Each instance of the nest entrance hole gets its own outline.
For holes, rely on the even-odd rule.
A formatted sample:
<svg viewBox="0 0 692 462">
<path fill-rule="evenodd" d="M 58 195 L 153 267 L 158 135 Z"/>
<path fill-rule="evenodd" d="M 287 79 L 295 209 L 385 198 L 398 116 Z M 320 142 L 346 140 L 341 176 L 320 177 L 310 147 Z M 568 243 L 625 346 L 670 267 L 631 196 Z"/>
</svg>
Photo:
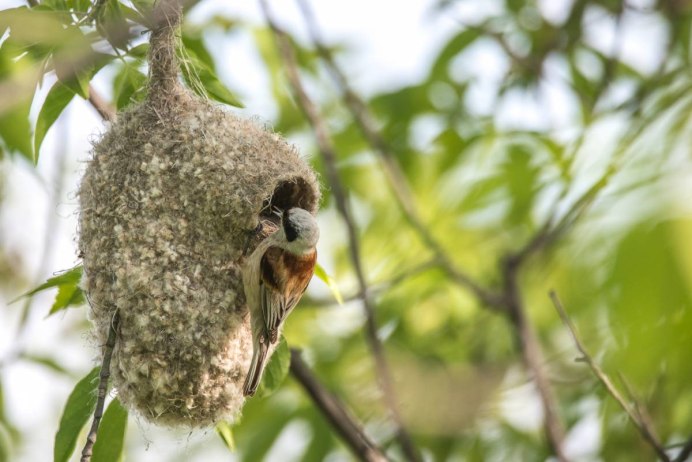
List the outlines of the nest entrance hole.
<svg viewBox="0 0 692 462">
<path fill-rule="evenodd" d="M 316 208 L 317 197 L 315 192 L 309 183 L 304 179 L 300 177 L 296 177 L 291 179 L 282 181 L 278 183 L 270 197 L 264 201 L 260 214 L 260 219 L 270 221 L 278 224 L 279 220 L 278 212 L 282 213 L 291 208 L 297 207 L 302 208 L 312 213 Z"/>
</svg>

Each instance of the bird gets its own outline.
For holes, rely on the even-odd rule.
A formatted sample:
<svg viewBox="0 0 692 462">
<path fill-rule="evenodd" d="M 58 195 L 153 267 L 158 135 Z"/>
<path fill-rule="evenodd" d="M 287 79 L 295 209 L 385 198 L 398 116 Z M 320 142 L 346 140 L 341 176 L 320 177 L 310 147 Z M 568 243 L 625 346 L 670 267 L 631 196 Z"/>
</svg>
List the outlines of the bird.
<svg viewBox="0 0 692 462">
<path fill-rule="evenodd" d="M 275 232 L 261 241 L 245 262 L 241 271 L 246 300 L 251 319 L 251 329 L 253 340 L 253 355 L 251 364 L 243 386 L 243 395 L 247 397 L 255 394 L 268 359 L 268 352 L 271 345 L 277 342 L 281 330 L 286 319 L 303 295 L 314 273 L 317 257 L 316 245 L 319 238 L 319 228 L 316 220 L 311 213 L 301 208 L 295 207 L 281 212 L 281 221 Z"/>
</svg>

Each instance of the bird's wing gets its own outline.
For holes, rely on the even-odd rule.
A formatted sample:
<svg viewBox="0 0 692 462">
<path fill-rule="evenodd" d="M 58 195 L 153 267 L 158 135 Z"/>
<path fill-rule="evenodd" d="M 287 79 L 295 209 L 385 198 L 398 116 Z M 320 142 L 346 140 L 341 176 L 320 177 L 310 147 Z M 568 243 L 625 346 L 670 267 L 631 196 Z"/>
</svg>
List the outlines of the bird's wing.
<svg viewBox="0 0 692 462">
<path fill-rule="evenodd" d="M 277 247 L 272 247 L 267 250 L 261 262 L 261 307 L 268 337 L 271 343 L 276 342 L 279 329 L 290 312 L 297 304 L 305 290 L 312 276 L 316 259 L 316 251 L 306 256 L 296 256 Z"/>
</svg>

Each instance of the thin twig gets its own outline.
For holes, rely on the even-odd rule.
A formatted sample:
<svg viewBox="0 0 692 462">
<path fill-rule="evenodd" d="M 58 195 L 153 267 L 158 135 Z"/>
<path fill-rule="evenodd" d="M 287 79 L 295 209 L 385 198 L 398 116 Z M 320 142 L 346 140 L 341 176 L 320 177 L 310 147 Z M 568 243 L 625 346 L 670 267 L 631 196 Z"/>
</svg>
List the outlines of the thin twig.
<svg viewBox="0 0 692 462">
<path fill-rule="evenodd" d="M 117 333 L 120 322 L 120 318 L 119 311 L 116 310 L 111 321 L 106 344 L 104 345 L 102 363 L 99 378 L 98 393 L 97 402 L 91 427 L 89 431 L 85 445 L 82 452 L 81 462 L 90 462 L 93 451 L 93 447 L 96 441 L 99 425 L 103 414 L 103 410 L 107 393 L 110 374 L 110 365 L 113 352 L 116 342 Z"/>
<path fill-rule="evenodd" d="M 503 273 L 505 301 L 508 315 L 510 320 L 513 325 L 520 344 L 519 348 L 525 365 L 532 375 L 544 412 L 544 420 L 545 434 L 549 444 L 558 460 L 564 462 L 568 460 L 564 452 L 563 443 L 565 436 L 564 426 L 560 417 L 558 403 L 552 386 L 544 368 L 544 360 L 539 340 L 528 318 L 518 283 L 518 261 L 509 258 L 504 261 Z"/>
<path fill-rule="evenodd" d="M 409 460 L 416 461 L 420 460 L 420 456 L 401 418 L 393 385 L 393 381 L 385 355 L 383 346 L 378 336 L 373 303 L 366 280 L 359 249 L 359 241 L 355 223 L 349 208 L 344 187 L 338 173 L 336 165 L 336 154 L 325 123 L 315 105 L 305 91 L 299 74 L 295 55 L 287 35 L 276 23 L 265 0 L 259 0 L 267 22 L 274 34 L 279 52 L 283 60 L 289 81 L 298 103 L 313 129 L 321 153 L 324 159 L 326 173 L 337 208 L 345 223 L 349 242 L 349 255 L 355 271 L 366 317 L 366 334 L 375 362 L 378 379 L 386 406 L 396 427 L 397 438 L 405 455 Z"/>
<path fill-rule="evenodd" d="M 292 374 L 306 391 L 336 431 L 340 434 L 344 441 L 358 458 L 365 461 L 380 462 L 388 460 L 384 453 L 365 433 L 362 428 L 349 413 L 341 402 L 321 384 L 303 360 L 299 350 L 291 349 L 291 355 L 290 370 Z"/>
<path fill-rule="evenodd" d="M 687 461 L 690 456 L 692 456 L 692 438 L 690 438 L 687 443 L 683 446 L 681 451 L 673 461 L 674 462 L 683 462 Z"/>
<path fill-rule="evenodd" d="M 425 224 L 418 213 L 415 203 L 415 199 L 405 175 L 395 158 L 388 144 L 378 129 L 374 118 L 368 107 L 359 95 L 351 88 L 345 74 L 335 60 L 329 48 L 325 45 L 313 14 L 306 0 L 296 0 L 305 19 L 311 40 L 318 54 L 326 65 L 356 123 L 364 137 L 374 150 L 378 157 L 399 206 L 408 222 L 419 235 L 424 243 L 434 254 L 450 277 L 454 282 L 470 291 L 483 303 L 491 308 L 499 308 L 499 297 L 482 286 L 467 274 L 459 269 L 450 259 L 449 255 L 430 231 L 430 227 Z"/>
<path fill-rule="evenodd" d="M 567 314 L 560 300 L 555 291 L 550 291 L 549 295 L 563 322 L 569 330 L 572 338 L 577 348 L 582 356 L 581 360 L 589 366 L 596 377 L 625 412 L 633 424 L 656 453 L 660 459 L 666 462 L 672 461 L 665 451 L 663 446 L 655 435 L 653 431 L 646 422 L 642 420 L 636 411 L 625 399 L 607 375 L 593 359 L 587 351 L 579 337 L 576 327 Z"/>
<path fill-rule="evenodd" d="M 389 280 L 374 284 L 369 287 L 369 291 L 372 296 L 376 296 L 397 286 L 420 274 L 432 269 L 440 267 L 440 262 L 434 258 L 401 272 Z M 324 307 L 334 305 L 335 300 L 334 297 L 316 298 L 304 294 L 303 299 L 311 306 Z M 361 293 L 352 293 L 343 297 L 343 302 L 350 302 L 362 299 Z"/>
</svg>

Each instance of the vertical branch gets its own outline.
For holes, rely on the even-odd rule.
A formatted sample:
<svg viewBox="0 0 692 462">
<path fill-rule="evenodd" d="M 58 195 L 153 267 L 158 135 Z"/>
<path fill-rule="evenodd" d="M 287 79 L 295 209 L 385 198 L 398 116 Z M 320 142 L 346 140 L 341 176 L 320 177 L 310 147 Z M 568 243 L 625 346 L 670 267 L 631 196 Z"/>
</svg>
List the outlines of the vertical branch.
<svg viewBox="0 0 692 462">
<path fill-rule="evenodd" d="M 383 452 L 375 443 L 371 441 L 361 428 L 344 407 L 340 401 L 320 384 L 303 360 L 299 350 L 291 349 L 291 357 L 290 370 L 293 375 L 303 387 L 330 423 L 337 431 L 359 459 L 369 462 L 382 462 L 388 460 Z"/>
<path fill-rule="evenodd" d="M 444 270 L 455 283 L 470 291 L 483 303 L 490 308 L 499 308 L 499 301 L 498 297 L 476 282 L 467 274 L 455 266 L 446 252 L 431 232 L 429 227 L 422 221 L 415 204 L 415 199 L 405 175 L 395 158 L 387 142 L 378 129 L 374 118 L 367 105 L 351 87 L 343 71 L 337 64 L 331 52 L 322 39 L 314 16 L 306 0 L 296 0 L 305 19 L 310 37 L 314 47 L 330 73 L 354 119 L 365 139 L 371 146 L 378 157 L 384 173 L 394 194 L 396 200 L 406 219 L 419 236 L 425 245 L 432 251 Z"/>
<path fill-rule="evenodd" d="M 116 310 L 112 318 L 106 343 L 103 349 L 103 355 L 101 368 L 99 376 L 98 395 L 91 428 L 90 428 L 85 445 L 82 452 L 81 462 L 90 462 L 93 451 L 93 447 L 96 441 L 100 421 L 103 415 L 103 410 L 107 393 L 110 374 L 110 365 L 113 352 L 116 342 L 117 333 L 120 322 L 120 318 L 119 311 Z"/>
<path fill-rule="evenodd" d="M 418 452 L 401 418 L 393 385 L 393 381 L 385 355 L 383 346 L 378 336 L 373 304 L 366 280 L 359 248 L 359 240 L 354 219 L 349 208 L 344 187 L 337 170 L 335 149 L 328 134 L 327 128 L 315 105 L 305 91 L 300 78 L 297 64 L 293 49 L 285 33 L 275 22 L 265 0 L 259 0 L 267 21 L 274 34 L 280 54 L 284 62 L 288 78 L 299 105 L 314 131 L 320 151 L 324 159 L 327 178 L 331 187 L 338 211 L 345 223 L 349 242 L 349 255 L 355 271 L 366 317 L 366 337 L 373 355 L 378 379 L 386 406 L 396 427 L 397 438 L 407 458 L 413 461 L 421 460 Z"/>
<path fill-rule="evenodd" d="M 557 400 L 552 386 L 544 368 L 544 360 L 539 341 L 535 332 L 528 318 L 520 290 L 517 281 L 520 261 L 510 257 L 505 260 L 503 269 L 505 301 L 508 316 L 515 329 L 522 357 L 526 367 L 532 375 L 544 412 L 544 420 L 545 434 L 549 444 L 559 461 L 564 462 L 568 460 L 564 453 L 563 444 L 565 433 L 564 427 L 560 418 Z"/>
<path fill-rule="evenodd" d="M 636 407 L 632 407 L 621 394 L 608 376 L 593 359 L 584 346 L 580 338 L 576 328 L 567 314 L 560 300 L 555 292 L 551 291 L 549 295 L 560 317 L 565 325 L 568 329 L 575 344 L 582 356 L 582 360 L 589 366 L 593 373 L 607 391 L 615 400 L 625 412 L 634 426 L 635 426 L 644 439 L 652 448 L 660 459 L 665 462 L 671 461 L 647 420 L 642 418 Z"/>
</svg>

